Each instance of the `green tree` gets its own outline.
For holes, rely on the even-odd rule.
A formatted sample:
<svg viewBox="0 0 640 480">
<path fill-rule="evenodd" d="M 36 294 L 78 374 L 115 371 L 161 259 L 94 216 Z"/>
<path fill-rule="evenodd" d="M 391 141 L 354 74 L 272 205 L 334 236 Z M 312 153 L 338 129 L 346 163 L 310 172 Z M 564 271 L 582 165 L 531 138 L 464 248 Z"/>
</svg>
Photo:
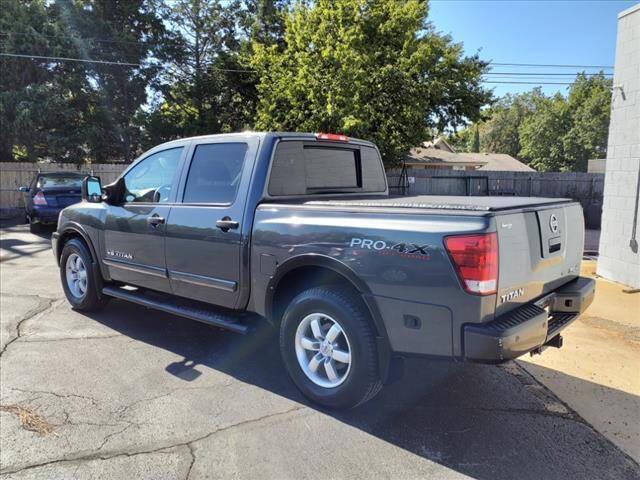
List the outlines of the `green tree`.
<svg viewBox="0 0 640 480">
<path fill-rule="evenodd" d="M 152 145 L 168 139 L 184 136 L 228 132 L 250 127 L 253 123 L 257 99 L 256 85 L 257 77 L 248 64 L 250 55 L 249 43 L 251 39 L 268 44 L 281 42 L 283 26 L 283 13 L 289 2 L 281 0 L 253 0 L 224 2 L 217 0 L 178 0 L 163 5 L 171 35 L 160 55 L 166 69 L 156 87 L 160 97 L 149 113 L 140 120 L 145 123 L 147 144 Z"/>
<path fill-rule="evenodd" d="M 141 131 L 134 121 L 136 115 L 147 101 L 147 89 L 158 73 L 159 66 L 148 60 L 157 49 L 164 36 L 165 26 L 156 12 L 154 3 L 149 0 L 131 0 L 124 2 L 117 0 L 85 0 L 73 2 L 66 0 L 65 17 L 70 34 L 77 39 L 79 55 L 114 62 L 110 64 L 86 63 L 86 74 L 92 87 L 87 123 L 86 138 L 88 152 L 97 162 L 117 159 L 130 161 L 140 153 Z"/>
<path fill-rule="evenodd" d="M 4 57 L 0 58 L 0 161 L 23 160 L 35 161 L 39 158 L 48 155 L 61 154 L 68 157 L 80 152 L 73 142 L 78 140 L 79 116 L 74 108 L 81 105 L 82 92 L 86 85 L 81 66 L 48 61 L 38 58 Z M 60 27 L 60 12 L 55 6 L 49 5 L 44 1 L 21 2 L 17 0 L 5 0 L 0 11 L 0 43 L 3 52 L 12 54 L 61 56 L 74 48 Z"/>
<path fill-rule="evenodd" d="M 468 147 L 467 151 L 471 152 L 476 153 L 480 152 L 480 129 L 478 123 L 472 127 L 472 133 L 469 139 Z"/>
<path fill-rule="evenodd" d="M 517 158 L 521 149 L 519 133 L 519 129 L 523 121 L 533 112 L 535 99 L 542 96 L 541 90 L 537 88 L 529 92 L 512 95 L 507 94 L 496 102 L 487 112 L 488 120 L 482 123 L 480 127 L 482 140 L 482 151 L 508 154 Z"/>
<path fill-rule="evenodd" d="M 453 43 L 450 37 L 439 35 L 427 21 L 427 2 L 415 0 L 400 2 L 393 0 L 320 0 L 298 4 L 286 15 L 283 45 L 266 45 L 258 41 L 253 42 L 252 66 L 259 71 L 258 91 L 259 95 L 256 124 L 259 129 L 278 130 L 341 132 L 376 142 L 387 164 L 392 164 L 400 159 L 405 152 L 425 139 L 428 131 L 463 124 L 466 119 L 475 120 L 480 117 L 480 107 L 491 99 L 491 94 L 481 86 L 481 75 L 487 67 L 477 56 L 463 57 L 461 45 Z"/>
<path fill-rule="evenodd" d="M 612 81 L 601 74 L 588 77 L 581 73 L 570 88 L 567 102 L 571 117 L 571 127 L 563 139 L 563 147 L 566 155 L 571 162 L 573 171 L 586 171 L 588 160 L 594 158 L 604 158 L 606 154 L 608 131 L 610 116 L 611 94 Z"/>
<path fill-rule="evenodd" d="M 24 152 L 29 160 L 46 157 L 59 161 L 83 161 L 87 156 L 95 160 L 132 159 L 139 151 L 140 128 L 133 123 L 135 115 L 146 101 L 147 88 L 158 69 L 147 61 L 164 29 L 161 19 L 155 14 L 151 0 L 133 0 L 126 2 L 115 0 L 60 0 L 53 2 L 38 0 L 27 2 L 7 0 L 0 11 L 3 52 L 47 57 L 65 57 L 98 60 L 111 63 L 76 62 L 57 59 L 1 57 L 2 67 L 0 98 L 2 126 L 0 154 L 5 158 L 15 158 L 14 152 Z"/>
<path fill-rule="evenodd" d="M 529 160 L 533 168 L 539 171 L 571 171 L 572 163 L 567 157 L 563 144 L 563 139 L 571 127 L 571 115 L 566 101 L 562 94 L 558 93 L 551 97 L 544 96 L 534 99 L 534 112 L 526 117 L 519 129 L 520 142 L 521 146 L 520 156 Z"/>
</svg>

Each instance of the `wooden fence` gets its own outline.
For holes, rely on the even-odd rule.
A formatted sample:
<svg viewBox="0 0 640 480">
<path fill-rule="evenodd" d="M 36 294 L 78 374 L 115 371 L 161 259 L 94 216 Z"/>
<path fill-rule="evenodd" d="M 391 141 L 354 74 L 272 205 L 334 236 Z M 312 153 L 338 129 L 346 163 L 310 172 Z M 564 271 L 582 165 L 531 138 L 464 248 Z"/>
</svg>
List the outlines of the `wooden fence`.
<svg viewBox="0 0 640 480">
<path fill-rule="evenodd" d="M 101 177 L 102 183 L 106 184 L 114 181 L 117 177 L 128 164 L 121 163 L 113 164 L 96 164 L 88 165 L 65 163 L 39 163 L 17 162 L 0 162 L 0 208 L 3 210 L 13 210 L 23 207 L 22 195 L 18 190 L 19 187 L 29 185 L 37 172 L 61 171 L 91 173 Z"/>
</svg>

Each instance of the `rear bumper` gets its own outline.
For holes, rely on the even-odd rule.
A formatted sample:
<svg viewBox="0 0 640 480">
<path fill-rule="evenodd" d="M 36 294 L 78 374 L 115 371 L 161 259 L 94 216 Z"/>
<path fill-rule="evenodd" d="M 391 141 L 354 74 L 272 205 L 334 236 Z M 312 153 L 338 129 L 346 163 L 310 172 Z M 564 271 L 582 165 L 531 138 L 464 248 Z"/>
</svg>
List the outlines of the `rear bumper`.
<svg viewBox="0 0 640 480">
<path fill-rule="evenodd" d="M 593 300 L 595 292 L 595 280 L 584 277 L 579 277 L 535 302 L 530 303 L 497 318 L 491 322 L 484 324 L 468 324 L 463 327 L 464 356 L 466 360 L 485 363 L 498 363 L 515 358 L 539 348 L 553 340 L 589 306 Z"/>
<path fill-rule="evenodd" d="M 31 210 L 28 214 L 32 221 L 36 221 L 44 223 L 57 223 L 59 214 L 63 207 L 39 206 L 33 206 Z"/>
</svg>

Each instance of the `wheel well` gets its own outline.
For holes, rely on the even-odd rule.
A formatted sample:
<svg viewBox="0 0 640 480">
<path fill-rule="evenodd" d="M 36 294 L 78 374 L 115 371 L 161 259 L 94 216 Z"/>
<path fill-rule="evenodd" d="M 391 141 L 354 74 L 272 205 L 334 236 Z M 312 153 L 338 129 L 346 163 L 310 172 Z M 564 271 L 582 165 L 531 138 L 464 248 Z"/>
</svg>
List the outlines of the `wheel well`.
<svg viewBox="0 0 640 480">
<path fill-rule="evenodd" d="M 337 286 L 344 292 L 349 292 L 360 302 L 367 311 L 369 311 L 368 307 L 362 298 L 361 292 L 343 275 L 329 268 L 318 266 L 303 266 L 294 269 L 286 273 L 278 282 L 275 286 L 275 291 L 272 298 L 270 313 L 270 317 L 274 322 L 279 322 L 287 306 L 293 298 L 303 291 L 318 286 Z M 377 333 L 377 326 L 373 320 L 372 324 Z"/>
<path fill-rule="evenodd" d="M 75 230 L 67 230 L 61 234 L 57 244 L 57 248 L 56 257 L 59 260 L 65 244 L 72 239 L 77 239 L 84 243 L 92 257 L 95 263 L 95 258 L 94 253 L 91 247 L 85 239 L 82 234 L 81 234 Z"/>
</svg>

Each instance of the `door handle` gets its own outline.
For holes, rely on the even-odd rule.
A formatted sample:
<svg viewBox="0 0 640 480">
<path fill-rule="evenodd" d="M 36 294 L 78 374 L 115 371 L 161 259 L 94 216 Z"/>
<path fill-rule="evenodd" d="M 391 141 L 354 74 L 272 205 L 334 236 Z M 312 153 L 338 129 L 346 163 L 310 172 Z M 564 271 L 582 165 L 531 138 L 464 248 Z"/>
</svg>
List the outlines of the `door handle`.
<svg viewBox="0 0 640 480">
<path fill-rule="evenodd" d="M 152 216 L 147 218 L 147 222 L 150 227 L 156 228 L 160 225 L 164 224 L 165 222 L 165 218 L 159 216 L 159 215 L 155 214 Z"/>
<path fill-rule="evenodd" d="M 229 231 L 231 229 L 237 229 L 239 226 L 239 222 L 233 220 L 232 221 L 230 217 L 225 217 L 215 222 L 216 223 L 216 227 L 225 232 Z"/>
</svg>

